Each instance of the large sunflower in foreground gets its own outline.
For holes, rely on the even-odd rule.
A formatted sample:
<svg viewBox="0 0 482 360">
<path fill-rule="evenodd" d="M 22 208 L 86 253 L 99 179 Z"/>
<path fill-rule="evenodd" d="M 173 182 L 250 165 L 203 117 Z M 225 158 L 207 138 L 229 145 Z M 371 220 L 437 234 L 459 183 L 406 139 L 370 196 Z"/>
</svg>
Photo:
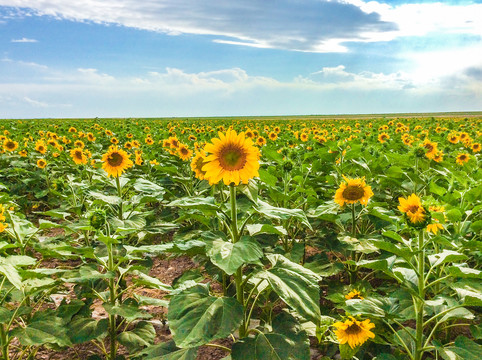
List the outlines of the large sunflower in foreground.
<svg viewBox="0 0 482 360">
<path fill-rule="evenodd" d="M 108 174 L 108 176 L 118 177 L 127 169 L 133 166 L 133 162 L 129 159 L 130 155 L 123 150 L 116 147 L 118 146 L 111 146 L 106 154 L 103 155 L 102 159 L 103 163 L 102 167 Z"/>
<path fill-rule="evenodd" d="M 344 176 L 342 177 L 346 180 L 340 186 L 335 195 L 335 202 L 342 206 L 346 204 L 354 204 L 358 202 L 366 206 L 369 198 L 373 196 L 373 193 L 370 186 L 366 184 L 364 178 L 359 178 L 351 179 Z"/>
<path fill-rule="evenodd" d="M 359 321 L 352 317 L 343 322 L 337 322 L 332 325 L 336 328 L 335 333 L 340 344 L 348 344 L 352 349 L 366 342 L 369 338 L 373 338 L 376 336 L 370 330 L 376 326 L 367 319 L 363 321 Z"/>
<path fill-rule="evenodd" d="M 249 179 L 259 175 L 258 171 L 259 169 L 259 151 L 253 144 L 252 139 L 246 138 L 243 132 L 237 134 L 236 131 L 228 129 L 225 135 L 219 131 L 219 138 L 214 138 L 204 148 L 205 152 L 209 154 L 206 158 L 206 164 L 201 168 L 205 172 L 204 177 L 212 185 L 222 180 L 226 186 L 232 183 L 237 186 L 240 182 L 247 184 Z"/>
</svg>

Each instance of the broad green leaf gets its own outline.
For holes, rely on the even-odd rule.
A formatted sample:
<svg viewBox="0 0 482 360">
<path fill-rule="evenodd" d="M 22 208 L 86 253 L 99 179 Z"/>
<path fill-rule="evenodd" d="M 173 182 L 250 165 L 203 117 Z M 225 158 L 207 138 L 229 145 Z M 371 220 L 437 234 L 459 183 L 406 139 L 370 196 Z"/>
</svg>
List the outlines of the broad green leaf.
<svg viewBox="0 0 482 360">
<path fill-rule="evenodd" d="M 437 254 L 431 255 L 428 256 L 429 262 L 431 266 L 435 267 L 445 263 L 459 261 L 467 259 L 467 256 L 458 252 L 450 250 L 443 250 L 442 252 Z"/>
<path fill-rule="evenodd" d="M 13 312 L 9 310 L 2 306 L 1 308 L 0 306 L 0 324 L 4 324 L 9 322 L 10 321 L 13 314 Z"/>
<path fill-rule="evenodd" d="M 268 234 L 283 235 L 287 235 L 287 231 L 281 226 L 274 226 L 270 224 L 250 224 L 246 226 L 246 228 L 251 236 L 253 236 L 261 234 Z"/>
<path fill-rule="evenodd" d="M 287 312 L 283 311 L 274 318 L 272 324 L 273 332 L 281 334 L 287 337 L 290 341 L 294 343 L 292 351 L 292 355 L 294 359 L 301 360 L 310 360 L 310 342 L 307 333 L 303 328 L 297 319 Z"/>
<path fill-rule="evenodd" d="M 171 202 L 166 206 L 185 208 L 189 209 L 208 210 L 218 210 L 219 206 L 215 204 L 215 199 L 212 197 L 183 197 L 185 198 L 180 198 Z"/>
<path fill-rule="evenodd" d="M 0 264 L 11 265 L 15 267 L 24 266 L 31 266 L 36 264 L 37 260 L 34 258 L 29 256 L 21 255 L 11 255 L 5 258 L 0 258 Z"/>
<path fill-rule="evenodd" d="M 199 240 L 189 240 L 187 241 L 176 241 L 163 244 L 153 245 L 147 245 L 135 247 L 126 245 L 123 246 L 127 251 L 128 254 L 135 254 L 144 253 L 152 255 L 160 255 L 166 253 L 185 253 L 189 255 L 204 253 L 204 249 L 207 243 Z"/>
<path fill-rule="evenodd" d="M 6 228 L 5 232 L 7 233 L 14 239 L 22 244 L 24 244 L 38 232 L 38 228 L 28 220 L 20 218 L 14 214 L 10 214 L 10 222 L 9 227 Z"/>
<path fill-rule="evenodd" d="M 151 323 L 144 321 L 140 321 L 133 330 L 125 331 L 121 333 L 118 337 L 119 342 L 123 345 L 128 349 L 130 353 L 142 348 L 153 344 L 156 334 L 154 327 Z"/>
<path fill-rule="evenodd" d="M 411 253 L 407 248 L 402 245 L 390 243 L 391 242 L 380 240 L 375 240 L 375 239 L 370 242 L 376 247 L 381 250 L 383 250 L 391 253 L 403 258 L 404 259 L 408 261 L 411 257 Z"/>
<path fill-rule="evenodd" d="M 18 272 L 15 268 L 15 267 L 9 264 L 1 264 L 0 262 L 0 274 L 4 275 L 12 285 L 16 288 L 20 290 L 22 286 L 22 280 Z"/>
<path fill-rule="evenodd" d="M 482 346 L 464 336 L 458 336 L 455 341 L 453 346 L 448 346 L 444 347 L 438 342 L 434 341 L 435 346 L 444 360 L 480 360 L 482 357 Z"/>
<path fill-rule="evenodd" d="M 64 275 L 61 279 L 65 282 L 70 283 L 83 283 L 99 279 L 106 279 L 111 278 L 116 275 L 112 273 L 102 273 L 98 271 L 91 266 L 85 265 L 75 270 L 69 271 L 64 273 Z"/>
<path fill-rule="evenodd" d="M 476 232 L 480 232 L 482 229 L 482 220 L 479 220 L 472 222 L 470 226 L 473 231 Z"/>
<path fill-rule="evenodd" d="M 457 287 L 457 285 L 454 285 L 453 288 L 457 293 L 459 296 L 463 301 L 465 306 L 482 306 L 482 293 L 476 289 L 466 285 L 463 287 Z"/>
<path fill-rule="evenodd" d="M 120 197 L 113 195 L 106 195 L 102 193 L 94 191 L 91 191 L 87 194 L 91 197 L 94 198 L 94 202 L 98 201 L 106 204 L 115 205 L 119 204 L 123 201 Z"/>
<path fill-rule="evenodd" d="M 310 229 L 312 229 L 310 224 L 303 210 L 299 209 L 289 209 L 278 207 L 271 206 L 271 205 L 258 199 L 258 205 L 255 210 L 262 215 L 272 219 L 285 220 L 292 218 L 299 220 L 299 221 Z"/>
<path fill-rule="evenodd" d="M 162 283 L 159 279 L 155 278 L 136 270 L 132 273 L 138 277 L 133 279 L 133 282 L 140 285 L 146 285 L 152 288 L 167 291 L 171 291 L 172 287 L 166 284 Z"/>
<path fill-rule="evenodd" d="M 107 335 L 108 325 L 108 319 L 95 320 L 95 319 L 88 317 L 84 317 L 76 316 L 68 326 L 68 334 L 73 344 L 78 344 L 90 341 L 96 339 L 100 340 Z"/>
<path fill-rule="evenodd" d="M 12 331 L 12 335 L 17 337 L 20 343 L 25 346 L 36 346 L 46 344 L 56 344 L 60 346 L 69 346 L 71 343 L 66 333 L 66 329 L 63 324 L 62 319 L 54 316 L 49 316 L 49 317 L 40 319 L 35 321 L 35 319 L 24 328 L 19 326 Z"/>
<path fill-rule="evenodd" d="M 289 260 L 281 255 L 267 255 L 268 260 L 271 262 L 272 266 L 269 270 L 263 270 L 254 275 L 254 282 L 257 279 L 263 279 L 267 281 L 271 287 L 286 304 L 294 309 L 301 316 L 316 323 L 320 316 L 320 311 L 319 307 L 320 295 L 318 282 L 322 279 L 318 275 L 306 268 Z"/>
<path fill-rule="evenodd" d="M 402 237 L 397 233 L 393 231 L 389 230 L 390 231 L 385 231 L 381 234 L 384 236 L 392 239 L 400 243 L 402 243 L 404 242 Z"/>
<path fill-rule="evenodd" d="M 275 333 L 269 333 L 267 334 L 259 333 L 253 338 L 246 337 L 234 343 L 232 347 L 232 352 L 231 354 L 232 360 L 298 360 L 293 353 L 295 349 L 294 343 L 289 340 L 286 336 Z"/>
<path fill-rule="evenodd" d="M 191 348 L 181 349 L 177 348 L 175 343 L 172 340 L 168 342 L 150 346 L 137 354 L 134 358 L 136 360 L 196 360 L 197 347 Z"/>
<path fill-rule="evenodd" d="M 365 315 L 373 317 L 384 318 L 398 318 L 398 313 L 400 308 L 399 304 L 399 300 L 395 298 L 385 298 L 381 299 L 371 298 L 365 299 L 352 299 L 346 300 L 346 304 L 344 308 L 349 315 Z"/>
<path fill-rule="evenodd" d="M 224 271 L 228 275 L 232 275 L 241 265 L 246 264 L 260 263 L 259 260 L 263 255 L 263 251 L 257 243 L 247 238 L 242 238 L 234 244 L 231 242 L 220 239 L 216 240 L 212 243 L 211 247 L 207 253 L 213 263 Z"/>
<path fill-rule="evenodd" d="M 243 316 L 243 306 L 234 298 L 210 296 L 207 285 L 199 284 L 189 288 L 173 297 L 170 302 L 168 310 L 168 319 L 173 337 L 178 347 L 185 348 L 203 345 L 213 340 L 226 337 L 234 331 L 241 323 Z"/>
<path fill-rule="evenodd" d="M 462 218 L 462 214 L 460 210 L 456 208 L 453 208 L 446 212 L 446 215 L 448 219 L 452 222 L 456 222 L 461 220 Z"/>
<path fill-rule="evenodd" d="M 267 171 L 261 168 L 260 170 L 259 168 L 259 176 L 261 180 L 262 181 L 267 184 L 273 187 L 275 187 L 278 181 L 278 178 Z"/>
<path fill-rule="evenodd" d="M 104 303 L 103 306 L 106 311 L 109 315 L 116 315 L 120 316 L 124 318 L 128 321 L 132 321 L 138 319 L 147 319 L 153 316 L 149 314 L 135 306 L 126 304 L 112 305 L 109 303 Z"/>
</svg>

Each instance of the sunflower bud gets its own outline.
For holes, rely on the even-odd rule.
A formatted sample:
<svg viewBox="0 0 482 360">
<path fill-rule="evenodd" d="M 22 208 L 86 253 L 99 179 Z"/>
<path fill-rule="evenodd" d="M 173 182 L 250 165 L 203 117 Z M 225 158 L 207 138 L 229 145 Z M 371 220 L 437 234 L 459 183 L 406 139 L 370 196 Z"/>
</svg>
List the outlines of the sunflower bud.
<svg viewBox="0 0 482 360">
<path fill-rule="evenodd" d="M 95 209 L 89 219 L 90 221 L 90 225 L 94 228 L 98 230 L 99 229 L 106 223 L 106 213 L 105 211 L 100 209 Z"/>
</svg>

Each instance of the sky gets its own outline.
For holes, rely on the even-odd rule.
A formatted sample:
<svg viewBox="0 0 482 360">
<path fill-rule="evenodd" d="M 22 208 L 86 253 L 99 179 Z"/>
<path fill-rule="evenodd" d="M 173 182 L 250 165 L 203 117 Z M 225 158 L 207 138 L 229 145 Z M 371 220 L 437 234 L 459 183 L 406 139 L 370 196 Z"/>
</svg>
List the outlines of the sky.
<svg viewBox="0 0 482 360">
<path fill-rule="evenodd" d="M 398 0 L 130 0 L 0 0 L 0 118 L 182 117 L 394 113 L 419 112 L 482 111 L 482 0 L 448 1 Z"/>
</svg>

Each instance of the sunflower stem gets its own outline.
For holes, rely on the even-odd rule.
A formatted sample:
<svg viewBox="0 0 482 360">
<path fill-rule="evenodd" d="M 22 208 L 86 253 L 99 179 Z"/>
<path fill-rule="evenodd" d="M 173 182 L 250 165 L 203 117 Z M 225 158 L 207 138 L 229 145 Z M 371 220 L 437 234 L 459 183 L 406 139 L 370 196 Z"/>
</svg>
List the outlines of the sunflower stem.
<svg viewBox="0 0 482 360">
<path fill-rule="evenodd" d="M 236 189 L 234 183 L 229 184 L 230 194 L 231 216 L 231 229 L 232 241 L 234 245 L 239 239 L 239 235 L 237 221 L 237 214 L 236 193 Z M 236 296 L 239 303 L 244 307 L 244 296 L 242 278 L 242 264 L 236 271 L 234 279 L 236 287 Z M 243 321 L 239 329 L 239 337 L 242 338 L 246 336 L 245 331 L 246 327 L 245 322 L 245 318 L 243 315 Z"/>
<path fill-rule="evenodd" d="M 123 205 L 122 194 L 122 190 L 119 177 L 118 175 L 115 179 L 116 179 L 116 184 L 118 195 L 119 199 L 120 197 L 119 208 L 119 213 L 118 215 L 120 220 L 123 220 Z"/>
<path fill-rule="evenodd" d="M 425 268 L 424 264 L 425 260 L 424 241 L 423 230 L 420 230 L 419 234 L 418 243 L 418 289 L 419 297 L 416 302 L 416 345 L 414 360 L 421 360 L 424 352 L 423 347 L 423 330 L 424 324 L 423 317 L 425 293 L 425 287 L 424 274 Z"/>
<path fill-rule="evenodd" d="M 356 238 L 356 220 L 355 207 L 355 203 L 353 203 L 351 208 L 352 216 L 352 238 Z M 352 265 L 349 270 L 350 276 L 350 284 L 352 285 L 356 282 L 357 278 L 357 274 L 358 270 L 356 265 Z M 356 251 L 352 249 L 351 254 L 351 258 L 355 263 L 356 261 Z"/>
</svg>

